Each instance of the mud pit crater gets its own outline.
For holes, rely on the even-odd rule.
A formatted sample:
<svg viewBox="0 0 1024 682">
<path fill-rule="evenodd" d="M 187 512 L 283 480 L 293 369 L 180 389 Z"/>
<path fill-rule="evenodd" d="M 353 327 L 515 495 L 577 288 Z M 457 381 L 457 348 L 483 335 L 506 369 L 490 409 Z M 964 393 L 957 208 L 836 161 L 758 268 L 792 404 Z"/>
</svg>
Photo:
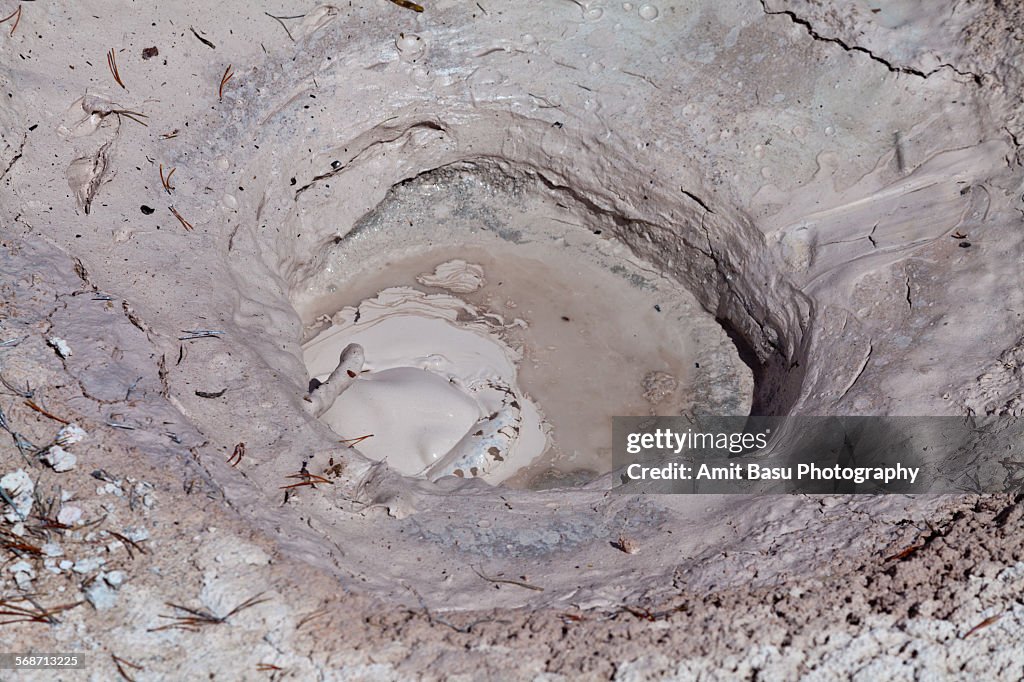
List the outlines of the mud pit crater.
<svg viewBox="0 0 1024 682">
<path fill-rule="evenodd" d="M 533 134 L 539 123 L 517 121 L 522 137 L 502 140 L 522 157 L 453 154 L 449 140 L 475 134 L 437 119 L 393 122 L 362 135 L 370 146 L 384 146 L 398 162 L 337 160 L 348 148 L 322 151 L 327 168 L 296 189 L 280 230 L 310 245 L 301 258 L 289 239 L 262 246 L 261 262 L 278 264 L 271 278 L 283 283 L 263 305 L 296 311 L 291 335 L 263 360 L 281 367 L 298 413 L 308 387 L 321 383 L 336 366 L 338 346 L 314 359 L 312 350 L 342 322 L 360 325 L 364 306 L 386 287 L 420 288 L 419 296 L 451 296 L 451 292 L 423 285 L 422 278 L 453 258 L 483 265 L 483 277 L 514 285 L 511 291 L 458 294 L 479 309 L 475 321 L 514 319 L 518 298 L 537 303 L 516 340 L 529 346 L 531 327 L 581 322 L 606 355 L 596 354 L 596 370 L 575 356 L 559 379 L 589 378 L 588 391 L 606 393 L 582 410 L 568 441 L 587 431 L 583 446 L 567 456 L 559 447 L 559 419 L 547 425 L 548 447 L 533 460 L 503 475 L 434 477 L 412 467 L 401 472 L 373 460 L 390 460 L 394 454 L 379 450 L 371 460 L 337 440 L 360 438 L 367 431 L 334 416 L 330 427 L 306 414 L 305 426 L 323 445 L 312 451 L 307 440 L 276 457 L 263 479 L 274 495 L 285 472 L 332 473 L 336 486 L 298 504 L 345 535 L 366 521 L 338 520 L 338 510 L 359 516 L 398 517 L 385 543 L 392 548 L 397 534 L 412 543 L 397 553 L 380 553 L 371 541 L 345 552 L 367 567 L 360 580 L 408 600 L 388 579 L 406 576 L 400 556 L 427 552 L 443 565 L 447 605 L 456 608 L 468 597 L 460 589 L 477 578 L 465 567 L 490 558 L 527 562 L 533 575 L 552 556 L 589 565 L 583 589 L 571 573 L 552 580 L 565 599 L 604 604 L 620 587 L 611 587 L 622 568 L 588 560 L 623 533 L 645 538 L 682 520 L 695 528 L 727 522 L 722 509 L 735 507 L 735 500 L 704 498 L 653 505 L 641 499 L 607 497 L 610 455 L 586 450 L 611 439 L 607 418 L 616 413 L 784 414 L 800 390 L 811 306 L 789 283 L 751 222 L 726 206 L 711 205 L 686 188 L 635 187 L 645 203 L 642 211 L 623 206 L 615 188 L 635 185 L 644 165 L 639 159 L 599 160 L 604 170 L 601 186 L 576 187 L 564 168 L 537 167 L 547 137 Z M 671 376 L 654 358 L 678 368 L 686 383 L 666 406 L 623 399 L 642 392 L 644 377 Z M 536 396 L 540 411 L 559 412 L 559 381 L 530 387 L 531 367 L 518 366 L 525 376 L 523 395 Z M 606 308 L 584 309 L 583 320 L 557 298 L 584 284 L 594 287 Z M 703 555 L 721 539 L 715 532 L 698 534 L 656 553 Z M 342 205 L 354 188 L 369 185 L 382 197 L 359 212 Z M 562 152 L 584 166 L 602 146 L 594 139 Z M 428 167 L 409 172 L 409 156 L 429 159 Z M 530 290 L 538 278 L 551 286 L 551 296 Z M 613 334 L 616 306 L 627 333 Z M 498 602 L 515 604 L 530 596 L 504 594 Z M 543 398 L 554 385 L 553 401 Z"/>
<path fill-rule="evenodd" d="M 494 166 L 462 163 L 422 174 L 391 189 L 383 202 L 342 237 L 336 237 L 323 259 L 323 270 L 310 278 L 295 304 L 305 322 L 304 357 L 317 392 L 337 365 L 339 354 L 349 342 L 361 342 L 366 362 L 335 404 L 316 408 L 346 440 L 376 434 L 355 446 L 379 461 L 385 459 L 406 475 L 476 477 L 519 487 L 557 487 L 588 482 L 609 471 L 612 415 L 748 414 L 753 381 L 727 334 L 686 289 L 648 263 L 640 262 L 617 237 L 621 227 L 588 227 L 592 214 L 574 209 L 534 177 L 511 177 Z M 431 439 L 451 430 L 439 451 Z"/>
<path fill-rule="evenodd" d="M 977 85 L 946 68 L 926 78 L 886 67 L 875 55 L 809 37 L 786 16 L 761 15 L 755 3 L 732 2 L 621 20 L 632 41 L 609 42 L 611 11 L 581 21 L 574 3 L 562 3 L 549 14 L 517 6 L 474 25 L 460 8 L 436 7 L 427 19 L 415 18 L 416 49 L 363 7 L 341 21 L 337 8 L 316 9 L 280 52 L 252 50 L 216 109 L 188 107 L 164 90 L 167 107 L 150 129 L 171 130 L 193 115 L 188 135 L 136 144 L 135 130 L 109 116 L 62 151 L 68 168 L 89 168 L 90 216 L 77 214 L 64 177 L 55 188 L 43 170 L 26 170 L 14 183 L 27 199 L 16 219 L 37 226 L 56 224 L 55 206 L 69 227 L 48 235 L 85 261 L 98 284 L 131 295 L 133 314 L 166 359 L 160 370 L 172 402 L 197 428 L 188 445 L 239 514 L 279 541 L 285 552 L 335 575 L 343 586 L 410 601 L 404 582 L 432 567 L 423 579 L 447 608 L 479 608 L 480 580 L 468 567 L 501 556 L 501 569 L 545 579 L 546 594 L 507 590 L 488 595 L 497 606 L 527 603 L 596 605 L 662 596 L 677 584 L 694 589 L 777 581 L 827 565 L 836 547 L 864 553 L 894 537 L 887 521 L 929 515 L 942 504 L 930 501 L 701 498 L 644 499 L 606 495 L 600 479 L 566 492 L 495 489 L 480 481 L 445 479 L 435 483 L 403 477 L 339 445 L 338 436 L 304 409 L 309 377 L 301 348 L 320 310 L 309 289 L 357 236 L 347 231 L 385 208 L 398 192 L 449 175 L 563 204 L 570 234 L 615 239 L 630 257 L 670 276 L 731 334 L 754 373 L 750 411 L 761 414 L 869 413 L 942 414 L 1014 403 L 1012 377 L 995 365 L 982 389 L 975 381 L 1002 352 L 1019 347 L 1019 330 L 1003 310 L 1019 307 L 1019 263 L 995 258 L 995 249 L 1020 250 L 1011 204 L 1021 192 L 1009 140 L 978 95 Z M 193 233 L 137 226 L 138 206 L 112 169 L 151 168 L 154 158 L 177 167 L 175 207 L 196 225 Z M 282 498 L 281 487 L 303 467 L 334 482 Z M 181 328 L 225 329 L 224 339 L 177 341 Z M 18 168 L 50 169 L 52 157 L 28 146 Z M 608 547 L 622 532 L 634 536 L 643 552 L 631 557 Z M 223 461 L 239 441 L 247 444 L 244 466 Z M 949 243 L 953 229 L 973 234 L 971 250 Z M 934 372 L 934 360 L 953 348 L 959 363 Z M 101 210 L 133 218 L 113 228 Z M 977 328 L 990 329 L 984 341 L 964 341 Z M 48 187 L 49 201 L 35 200 L 35 187 Z M 195 394 L 226 389 L 216 401 Z"/>
</svg>

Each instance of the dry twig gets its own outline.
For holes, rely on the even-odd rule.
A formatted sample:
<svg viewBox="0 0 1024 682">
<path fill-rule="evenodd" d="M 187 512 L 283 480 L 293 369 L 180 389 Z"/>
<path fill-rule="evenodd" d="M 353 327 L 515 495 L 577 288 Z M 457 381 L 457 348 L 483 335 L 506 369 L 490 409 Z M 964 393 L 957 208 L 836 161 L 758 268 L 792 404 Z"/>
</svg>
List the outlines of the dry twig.
<svg viewBox="0 0 1024 682">
<path fill-rule="evenodd" d="M 140 118 L 148 118 L 148 116 L 140 112 L 124 109 L 116 109 L 111 112 L 118 116 L 119 122 L 122 115 L 148 128 L 148 124 Z"/>
<path fill-rule="evenodd" d="M 367 434 L 362 436 L 354 438 L 348 439 L 342 439 L 338 441 L 350 447 L 353 447 L 363 441 L 369 438 L 374 436 L 374 434 Z"/>
<path fill-rule="evenodd" d="M 35 411 L 53 420 L 65 425 L 69 424 L 69 421 L 57 416 L 41 407 L 32 400 L 26 400 L 24 404 Z"/>
<path fill-rule="evenodd" d="M 168 606 L 189 615 L 179 616 L 163 615 L 159 617 L 175 621 L 169 624 L 146 630 L 152 632 L 171 629 L 177 629 L 195 632 L 199 630 L 201 626 L 226 623 L 229 618 L 244 610 L 270 600 L 266 598 L 260 598 L 263 592 L 248 599 L 235 607 L 223 616 L 217 616 L 207 611 L 200 609 L 195 609 L 168 602 L 164 602 Z"/>
<path fill-rule="evenodd" d="M 159 164 L 159 172 L 162 186 L 169 195 L 175 188 L 170 182 L 171 178 L 176 170 L 176 167 L 170 169 L 167 175 L 165 177 L 163 170 L 163 165 Z"/>
<path fill-rule="evenodd" d="M 485 574 L 480 570 L 473 566 L 471 566 L 472 570 L 480 577 L 485 580 L 494 583 L 509 584 L 536 591 L 544 591 L 544 588 L 539 586 L 528 583 L 524 581 L 490 576 Z"/>
<path fill-rule="evenodd" d="M 124 544 L 130 560 L 134 558 L 132 551 L 132 547 L 137 550 L 142 554 L 146 553 L 146 549 L 135 541 L 122 534 L 115 531 L 107 531 L 113 536 Z"/>
<path fill-rule="evenodd" d="M 242 460 L 246 451 L 246 447 L 244 442 L 241 442 L 236 445 L 232 454 L 228 459 L 227 462 L 233 467 L 237 466 Z"/>
<path fill-rule="evenodd" d="M 325 607 L 305 615 L 296 625 L 296 630 L 298 630 L 308 623 L 324 616 L 328 614 L 329 612 Z"/>
<path fill-rule="evenodd" d="M 114 49 L 110 49 L 107 54 L 108 67 L 117 84 L 120 85 L 123 89 L 127 90 L 125 85 L 120 76 L 116 62 L 116 58 Z"/>
<path fill-rule="evenodd" d="M 265 15 L 277 21 L 284 29 L 289 38 L 293 42 L 295 42 L 294 38 L 284 21 L 284 20 L 297 19 L 305 17 L 305 15 L 281 16 L 277 16 L 264 12 Z"/>
<path fill-rule="evenodd" d="M 998 615 L 991 616 L 985 619 L 966 632 L 962 637 L 963 640 L 980 630 L 991 625 L 1000 619 L 1001 619 L 1003 614 L 996 614 Z"/>
<path fill-rule="evenodd" d="M 401 7 L 417 12 L 423 12 L 424 8 L 420 5 L 410 1 L 411 0 L 390 0 L 395 4 Z"/>
<path fill-rule="evenodd" d="M 130 662 L 112 653 L 110 654 L 119 674 L 122 678 L 128 682 L 134 682 L 134 679 L 129 675 L 124 666 L 140 671 L 145 669 L 141 666 Z"/>
<path fill-rule="evenodd" d="M 20 3 L 16 10 L 6 17 L 0 20 L 0 24 L 7 22 L 13 18 L 14 21 L 9 34 L 12 37 L 20 21 L 22 11 L 22 7 Z"/>
<path fill-rule="evenodd" d="M 186 231 L 191 231 L 194 229 L 193 225 L 183 218 L 177 210 L 172 206 L 170 206 L 169 209 L 171 213 L 175 216 L 182 225 Z"/>
<path fill-rule="evenodd" d="M 216 49 L 214 44 L 210 41 L 199 34 L 194 28 L 190 26 L 189 29 L 195 37 L 199 40 L 204 44 L 212 49 Z"/>
<path fill-rule="evenodd" d="M 918 544 L 911 545 L 896 553 L 883 559 L 885 563 L 899 561 L 907 558 L 912 554 L 925 546 L 922 542 Z"/>
<path fill-rule="evenodd" d="M 219 88 L 218 92 L 219 96 L 219 101 L 222 101 L 224 92 L 224 88 L 228 81 L 233 77 L 232 66 L 228 65 L 222 77 Z"/>
<path fill-rule="evenodd" d="M 320 483 L 333 485 L 335 482 L 320 476 L 303 471 L 299 473 L 286 476 L 290 479 L 302 479 L 299 483 L 290 484 L 279 488 L 286 490 L 304 486 L 309 486 L 315 488 L 316 483 Z"/>
<path fill-rule="evenodd" d="M 38 623 L 51 625 L 59 623 L 54 615 L 71 609 L 86 602 L 82 601 L 48 608 L 43 608 L 28 595 L 24 596 L 10 600 L 6 599 L 0 599 L 0 617 L 8 617 L 7 619 L 0 621 L 0 625 L 16 623 Z M 27 602 L 31 604 L 33 608 L 27 608 L 15 602 Z"/>
</svg>

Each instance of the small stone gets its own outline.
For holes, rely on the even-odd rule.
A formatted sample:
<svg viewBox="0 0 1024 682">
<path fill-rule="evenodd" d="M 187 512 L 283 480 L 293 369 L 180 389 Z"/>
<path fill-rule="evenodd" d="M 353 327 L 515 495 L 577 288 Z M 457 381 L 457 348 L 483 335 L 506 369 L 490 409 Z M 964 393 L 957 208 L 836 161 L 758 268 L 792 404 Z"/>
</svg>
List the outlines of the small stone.
<svg viewBox="0 0 1024 682">
<path fill-rule="evenodd" d="M 116 570 L 108 572 L 104 576 L 104 580 L 113 587 L 117 588 L 123 583 L 125 575 L 123 571 Z"/>
<path fill-rule="evenodd" d="M 83 428 L 74 423 L 66 425 L 59 430 L 57 435 L 56 442 L 58 445 L 65 446 L 71 445 L 79 442 L 83 440 L 87 434 Z"/>
<path fill-rule="evenodd" d="M 73 567 L 73 571 L 80 574 L 86 574 L 94 571 L 100 568 L 105 562 L 104 558 L 96 557 L 87 557 L 76 562 Z"/>
<path fill-rule="evenodd" d="M 72 526 L 81 520 L 83 512 L 79 507 L 72 505 L 64 505 L 58 514 L 57 521 L 62 524 L 69 526 Z"/>
<path fill-rule="evenodd" d="M 142 49 L 142 57 L 145 61 L 159 55 L 159 49 L 155 46 L 150 47 Z"/>
<path fill-rule="evenodd" d="M 68 452 L 58 445 L 49 448 L 40 459 L 51 466 L 55 472 L 65 472 L 74 469 L 77 459 L 72 453 Z"/>
<path fill-rule="evenodd" d="M 61 570 L 67 570 L 71 569 L 74 564 L 74 562 L 70 560 L 62 560 L 58 565 Z"/>
<path fill-rule="evenodd" d="M 56 557 L 63 556 L 64 553 L 62 547 L 55 543 L 44 543 L 41 548 L 44 554 L 49 557 Z"/>
<path fill-rule="evenodd" d="M 115 606 L 117 599 L 117 594 L 107 583 L 101 580 L 95 580 L 84 591 L 85 598 L 99 611 L 107 610 Z"/>
<path fill-rule="evenodd" d="M 150 215 L 154 213 L 155 209 L 147 205 L 140 205 L 140 211 L 145 215 Z"/>
<path fill-rule="evenodd" d="M 47 340 L 47 344 L 51 346 L 58 354 L 61 358 L 68 358 L 73 354 L 71 349 L 65 340 L 58 337 L 51 337 Z"/>
<path fill-rule="evenodd" d="M 7 520 L 13 523 L 24 520 L 30 513 L 34 500 L 34 484 L 30 476 L 20 469 L 0 477 L 0 485 L 14 504 L 12 509 L 6 504 L 4 516 Z"/>
<path fill-rule="evenodd" d="M 34 577 L 35 572 L 31 564 L 23 560 L 10 565 L 8 569 L 11 573 L 27 573 Z"/>
<path fill-rule="evenodd" d="M 627 554 L 636 554 L 639 548 L 634 540 L 621 533 L 616 542 L 611 543 L 614 547 Z"/>
<path fill-rule="evenodd" d="M 148 531 L 144 528 L 127 528 L 123 534 L 131 540 L 135 542 L 141 542 L 149 539 L 150 536 Z"/>
<path fill-rule="evenodd" d="M 15 581 L 19 588 L 26 589 L 30 587 L 32 579 L 35 578 L 36 574 L 32 566 L 27 561 L 20 561 L 9 566 L 9 570 L 14 576 Z"/>
</svg>

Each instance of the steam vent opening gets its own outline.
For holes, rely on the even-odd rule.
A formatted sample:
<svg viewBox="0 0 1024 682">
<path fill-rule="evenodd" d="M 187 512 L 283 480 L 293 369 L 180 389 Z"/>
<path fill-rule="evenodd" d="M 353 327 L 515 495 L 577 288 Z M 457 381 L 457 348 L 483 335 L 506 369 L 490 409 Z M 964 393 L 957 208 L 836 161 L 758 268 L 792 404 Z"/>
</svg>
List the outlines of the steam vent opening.
<svg viewBox="0 0 1024 682">
<path fill-rule="evenodd" d="M 1024 679 L 1024 438 L 1024 3 L 995 0 L 605 0 L 137 3 L 8 1 L 0 6 L 0 608 L 0 669 L 26 651 L 81 656 L 77 679 L 638 681 L 643 680 Z"/>
<path fill-rule="evenodd" d="M 610 471 L 613 415 L 744 415 L 750 410 L 754 379 L 725 331 L 676 278 L 638 257 L 603 223 L 564 203 L 537 179 L 464 165 L 423 174 L 393 187 L 378 207 L 323 250 L 319 271 L 296 299 L 304 324 L 302 355 L 314 388 L 327 382 L 349 344 L 359 345 L 363 360 L 343 393 L 318 409 L 320 419 L 370 459 L 384 462 L 403 475 L 434 480 L 450 475 L 532 490 L 585 484 Z"/>
</svg>

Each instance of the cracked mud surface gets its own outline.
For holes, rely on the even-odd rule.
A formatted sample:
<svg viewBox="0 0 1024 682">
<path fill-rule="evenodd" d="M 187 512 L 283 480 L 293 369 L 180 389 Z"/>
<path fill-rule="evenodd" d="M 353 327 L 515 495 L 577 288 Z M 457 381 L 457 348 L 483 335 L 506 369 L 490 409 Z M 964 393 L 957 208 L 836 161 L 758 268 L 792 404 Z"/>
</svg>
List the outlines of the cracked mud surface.
<svg viewBox="0 0 1024 682">
<path fill-rule="evenodd" d="M 371 466 L 300 409 L 307 378 L 297 351 L 302 324 L 293 307 L 330 249 L 398 183 L 451 167 L 553 196 L 586 225 L 672 273 L 745 341 L 760 366 L 759 406 L 805 414 L 1022 414 L 1022 380 L 1020 32 L 1015 6 L 945 3 L 931 14 L 852 1 L 839 10 L 818 2 L 744 2 L 660 4 L 657 15 L 556 1 L 542 7 L 436 4 L 419 16 L 390 3 L 314 8 L 283 26 L 249 5 L 119 10 L 97 2 L 49 7 L 26 2 L 16 32 L 0 34 L 0 273 L 0 354 L 3 476 L 21 468 L 35 483 L 32 511 L 3 520 L 2 599 L 31 621 L 0 625 L 0 650 L 91 651 L 86 670 L 66 672 L 61 679 L 172 679 L 392 679 L 490 676 L 505 679 L 793 678 L 1021 678 L 1024 501 L 1018 496 L 635 499 L 591 488 L 570 493 L 497 494 L 477 485 L 425 488 Z M 83 426 L 88 436 L 68 447 L 78 465 L 58 473 L 32 453 L 55 438 L 64 420 Z M 334 484 L 302 488 L 283 505 L 281 489 L 305 461 Z M 102 62 L 113 46 L 126 87 L 115 84 Z M 223 331 L 215 337 L 180 340 L 194 328 Z M 60 358 L 52 338 L 65 340 L 72 354 Z M 413 53 L 399 32 L 423 41 Z M 236 73 L 217 93 L 227 65 Z"/>
</svg>

